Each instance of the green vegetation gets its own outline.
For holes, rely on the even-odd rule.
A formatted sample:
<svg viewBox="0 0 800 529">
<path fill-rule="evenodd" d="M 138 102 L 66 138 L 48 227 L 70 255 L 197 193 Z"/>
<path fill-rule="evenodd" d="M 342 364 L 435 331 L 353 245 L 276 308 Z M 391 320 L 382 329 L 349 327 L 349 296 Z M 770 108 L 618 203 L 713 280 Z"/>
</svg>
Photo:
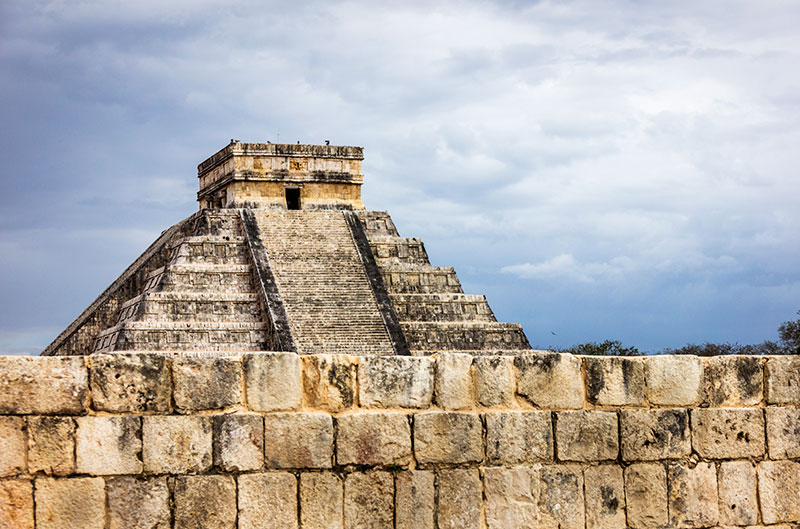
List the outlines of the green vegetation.
<svg viewBox="0 0 800 529">
<path fill-rule="evenodd" d="M 576 354 L 577 355 L 603 355 L 626 356 L 637 356 L 643 354 L 635 347 L 626 347 L 618 340 L 606 340 L 602 343 L 592 342 L 571 346 L 570 348 L 558 350 L 559 352 Z"/>
<path fill-rule="evenodd" d="M 785 348 L 789 349 L 789 354 L 800 354 L 800 319 L 797 320 L 785 322 L 779 326 L 778 330 L 781 343 Z M 796 313 L 800 316 L 800 310 Z"/>
<path fill-rule="evenodd" d="M 800 319 L 784 322 L 778 327 L 779 341 L 767 341 L 757 344 L 719 343 L 687 344 L 679 348 L 667 348 L 653 353 L 656 354 L 679 354 L 703 356 L 732 355 L 773 355 L 800 354 Z M 601 343 L 593 342 L 575 345 L 568 348 L 558 349 L 558 352 L 582 355 L 635 356 L 649 353 L 643 352 L 632 346 L 625 346 L 618 340 L 606 340 Z M 800 310 L 796 313 L 800 315 Z"/>
</svg>

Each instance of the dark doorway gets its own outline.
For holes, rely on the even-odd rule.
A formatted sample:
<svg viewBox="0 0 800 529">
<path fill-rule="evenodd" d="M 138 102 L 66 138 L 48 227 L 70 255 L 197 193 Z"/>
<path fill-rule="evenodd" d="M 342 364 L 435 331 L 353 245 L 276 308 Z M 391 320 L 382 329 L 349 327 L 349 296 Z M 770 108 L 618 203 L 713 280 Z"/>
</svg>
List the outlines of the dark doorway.
<svg viewBox="0 0 800 529">
<path fill-rule="evenodd" d="M 286 188 L 285 190 L 286 202 L 288 210 L 300 210 L 300 188 Z"/>
</svg>

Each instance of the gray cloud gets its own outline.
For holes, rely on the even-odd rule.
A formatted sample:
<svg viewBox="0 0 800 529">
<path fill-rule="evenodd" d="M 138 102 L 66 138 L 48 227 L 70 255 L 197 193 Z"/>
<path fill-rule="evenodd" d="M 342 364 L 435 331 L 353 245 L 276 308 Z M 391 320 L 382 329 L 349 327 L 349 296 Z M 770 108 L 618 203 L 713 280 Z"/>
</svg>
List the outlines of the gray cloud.
<svg viewBox="0 0 800 529">
<path fill-rule="evenodd" d="M 160 231 L 194 210 L 195 166 L 231 138 L 357 144 L 366 146 L 364 198 L 369 208 L 389 210 L 404 234 L 422 236 L 435 263 L 456 266 L 468 291 L 487 293 L 498 317 L 523 323 L 532 341 L 541 347 L 616 337 L 648 349 L 704 340 L 758 341 L 774 337 L 775 327 L 798 309 L 798 208 L 798 62 L 800 10 L 791 2 L 467 2 L 421 3 L 322 2 L 282 3 L 148 0 L 140 2 L 7 2 L 0 6 L 0 149 L 4 163 L 0 189 L 0 300 L 0 349 L 8 352 L 35 351 L 71 321 Z"/>
</svg>

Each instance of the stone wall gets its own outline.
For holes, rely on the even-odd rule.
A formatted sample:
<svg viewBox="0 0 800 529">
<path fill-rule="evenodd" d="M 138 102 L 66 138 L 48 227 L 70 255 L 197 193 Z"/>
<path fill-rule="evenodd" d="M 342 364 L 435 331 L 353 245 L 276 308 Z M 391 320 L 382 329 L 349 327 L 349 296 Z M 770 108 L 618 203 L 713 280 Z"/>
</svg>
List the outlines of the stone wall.
<svg viewBox="0 0 800 529">
<path fill-rule="evenodd" d="M 351 184 L 333 183 L 308 183 L 299 187 L 301 209 L 306 210 L 320 210 L 331 209 L 354 210 L 364 209 L 359 187 Z M 245 207 L 272 209 L 287 209 L 285 190 L 287 183 L 249 180 L 232 182 L 225 188 L 227 203 L 239 207 Z"/>
<path fill-rule="evenodd" d="M 630 528 L 742 526 L 794 527 L 800 519 L 800 361 L 799 357 L 670 357 L 618 358 L 539 354 L 510 357 L 443 354 L 431 357 L 298 355 L 291 353 L 249 353 L 225 356 L 104 355 L 69 357 L 0 357 L 0 527 L 31 528 L 399 528 Z"/>
</svg>

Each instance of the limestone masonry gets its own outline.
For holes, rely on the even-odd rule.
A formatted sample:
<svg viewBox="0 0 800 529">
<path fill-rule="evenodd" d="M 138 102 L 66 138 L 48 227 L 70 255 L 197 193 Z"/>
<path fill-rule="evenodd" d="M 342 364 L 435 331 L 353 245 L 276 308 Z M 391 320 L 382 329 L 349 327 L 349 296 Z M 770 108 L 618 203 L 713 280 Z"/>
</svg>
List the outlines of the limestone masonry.
<svg viewBox="0 0 800 529">
<path fill-rule="evenodd" d="M 519 325 L 497 322 L 484 297 L 464 294 L 453 269 L 431 266 L 421 240 L 401 237 L 387 213 L 365 211 L 360 198 L 362 149 L 358 147 L 232 143 L 198 166 L 200 211 L 167 230 L 38 357 L 0 357 L 0 528 L 75 529 L 167 528 L 426 529 L 565 529 L 753 527 L 797 528 L 800 521 L 800 357 L 583 357 L 533 350 Z"/>
<path fill-rule="evenodd" d="M 254 352 L 211 356 L 143 353 L 0 359 L 0 527 L 43 528 L 410 528 L 631 528 L 749 526 L 795 527 L 800 515 L 800 361 L 798 357 L 659 357 L 635 358 L 579 357 L 549 353 L 509 356 L 445 353 L 425 357 Z"/>
</svg>

